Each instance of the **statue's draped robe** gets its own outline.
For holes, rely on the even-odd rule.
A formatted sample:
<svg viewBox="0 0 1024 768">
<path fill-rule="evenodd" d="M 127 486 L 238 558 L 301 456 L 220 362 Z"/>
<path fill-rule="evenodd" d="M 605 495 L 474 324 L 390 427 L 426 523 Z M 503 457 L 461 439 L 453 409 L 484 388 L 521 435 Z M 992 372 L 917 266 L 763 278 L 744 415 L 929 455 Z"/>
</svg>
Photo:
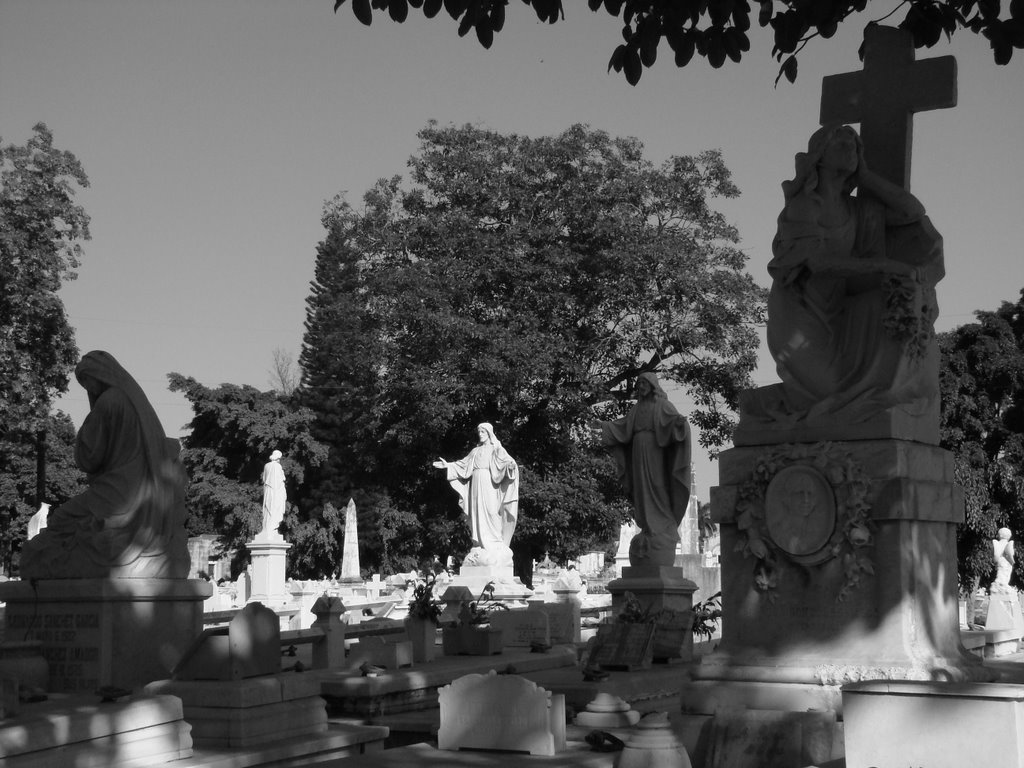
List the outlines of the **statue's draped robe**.
<svg viewBox="0 0 1024 768">
<path fill-rule="evenodd" d="M 271 460 L 265 465 L 262 476 L 263 489 L 262 528 L 260 535 L 265 537 L 278 535 L 278 528 L 283 520 L 286 502 L 285 474 L 279 462 Z"/>
<path fill-rule="evenodd" d="M 744 421 L 750 417 L 786 422 L 830 416 L 853 422 L 863 420 L 884 409 L 897 406 L 916 416 L 929 408 L 937 394 L 938 355 L 934 340 L 929 341 L 923 355 L 911 356 L 902 341 L 893 337 L 883 325 L 887 311 L 882 272 L 854 275 L 810 271 L 806 266 L 811 257 L 824 255 L 842 259 L 894 259 L 917 266 L 922 278 L 913 298 L 913 307 L 929 329 L 937 310 L 934 286 L 943 275 L 941 238 L 926 217 L 915 223 L 886 228 L 884 208 L 875 200 L 852 197 L 853 215 L 838 227 L 826 228 L 812 224 L 786 221 L 784 210 L 773 246 L 774 257 L 768 267 L 773 283 L 769 297 L 767 338 L 782 384 L 743 393 L 742 408 Z"/>
<path fill-rule="evenodd" d="M 47 529 L 23 545 L 20 570 L 23 578 L 99 578 L 103 577 L 186 578 L 190 565 L 184 526 L 186 477 L 178 456 L 178 441 L 166 438 L 152 407 L 134 381 L 108 354 L 90 352 L 79 366 L 109 387 L 98 396 L 76 437 L 75 461 L 88 476 L 88 489 L 50 512 Z"/>
<path fill-rule="evenodd" d="M 641 549 L 661 550 L 668 565 L 672 564 L 679 526 L 685 514 L 690 496 L 691 470 L 691 442 L 688 422 L 665 397 L 643 398 L 624 418 L 601 424 L 603 444 L 610 446 L 620 481 L 633 503 L 635 521 L 641 529 L 642 542 Z"/>
<path fill-rule="evenodd" d="M 463 459 L 450 463 L 446 472 L 446 478 L 459 496 L 461 508 L 468 518 L 474 546 L 493 551 L 509 547 L 518 517 L 518 497 L 519 477 L 517 464 L 500 444 L 482 443 L 476 447 Z"/>
</svg>

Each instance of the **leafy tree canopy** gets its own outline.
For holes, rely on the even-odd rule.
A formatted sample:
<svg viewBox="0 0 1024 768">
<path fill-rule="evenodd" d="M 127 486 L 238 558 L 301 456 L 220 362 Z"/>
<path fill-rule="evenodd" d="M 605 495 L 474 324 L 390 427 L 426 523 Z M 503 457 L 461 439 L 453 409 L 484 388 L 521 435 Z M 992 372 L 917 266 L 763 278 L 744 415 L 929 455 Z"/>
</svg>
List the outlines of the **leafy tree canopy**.
<svg viewBox="0 0 1024 768">
<path fill-rule="evenodd" d="M 89 239 L 89 218 L 82 207 L 73 202 L 77 186 L 88 187 L 88 179 L 74 154 L 54 148 L 52 133 L 40 122 L 25 146 L 0 145 L 0 329 L 0 429 L 37 431 L 45 426 L 54 397 L 67 390 L 70 376 L 79 355 L 63 304 L 57 293 L 63 280 L 74 279 L 82 256 L 81 241 Z"/>
<path fill-rule="evenodd" d="M 36 431 L 8 430 L 0 435 L 0 566 L 7 574 L 11 572 L 22 542 L 26 540 L 28 519 L 38 510 L 36 499 L 37 439 Z M 70 417 L 59 410 L 49 415 L 39 426 L 45 435 L 46 476 L 42 499 L 54 508 L 85 489 L 85 476 L 76 466 L 74 456 L 76 431 Z"/>
<path fill-rule="evenodd" d="M 1019 535 L 1024 528 L 1024 375 L 1024 290 L 1016 303 L 1005 302 L 995 311 L 978 311 L 977 321 L 939 335 L 942 363 L 940 379 L 942 398 L 942 445 L 954 453 L 956 482 L 963 488 L 966 505 L 965 524 L 958 528 L 958 569 L 962 586 L 972 590 L 992 577 L 994 568 L 991 545 L 999 527 L 1006 526 Z"/>
<path fill-rule="evenodd" d="M 761 0 L 752 4 L 749 0 L 587 0 L 591 11 L 605 10 L 615 21 L 622 20 L 621 41 L 613 50 L 608 67 L 622 73 L 632 86 L 639 82 L 644 68 L 653 67 L 665 42 L 677 67 L 687 66 L 696 54 L 718 69 L 728 60 L 739 62 L 750 47 L 748 35 L 755 12 L 758 25 L 772 28 L 774 38 L 773 56 L 782 64 L 780 73 L 793 82 L 797 72 L 797 55 L 812 38 L 830 38 L 853 13 L 867 10 L 870 0 Z M 930 46 L 962 29 L 987 37 L 997 64 L 1008 64 L 1014 48 L 1024 48 L 1024 0 L 1011 0 L 1004 14 L 1000 0 L 903 0 L 895 9 L 907 11 L 898 25 L 912 33 L 917 48 Z M 386 11 L 394 22 L 405 22 L 410 8 L 421 10 L 427 18 L 436 17 L 442 9 L 458 24 L 458 35 L 464 36 L 473 31 L 483 48 L 491 47 L 495 34 L 503 30 L 508 0 L 351 0 L 352 11 L 361 24 L 370 25 L 374 9 Z M 543 22 L 554 23 L 565 18 L 562 0 L 523 0 Z M 348 0 L 334 0 L 335 13 Z"/>
<path fill-rule="evenodd" d="M 234 554 L 233 569 L 237 570 L 247 557 L 245 545 L 262 528 L 262 469 L 274 449 L 282 451 L 281 464 L 285 472 L 288 501 L 284 524 L 290 529 L 300 528 L 295 502 L 301 497 L 306 468 L 318 466 L 327 451 L 309 434 L 313 413 L 294 405 L 274 392 L 264 393 L 252 387 L 224 384 L 216 388 L 205 387 L 193 378 L 171 372 L 169 390 L 183 394 L 192 405 L 194 417 L 189 426 L 192 432 L 183 439 L 182 459 L 190 478 L 187 499 L 189 514 L 187 525 L 190 534 L 215 533 L 220 535 L 223 549 Z M 289 535 L 293 543 L 292 560 L 304 561 L 314 556 L 305 551 L 316 541 L 298 540 Z"/>
<path fill-rule="evenodd" d="M 455 496 L 430 462 L 438 456 L 461 459 L 475 442 L 475 424 L 487 420 L 523 468 L 519 528 L 512 546 L 572 557 L 591 541 L 614 537 L 626 510 L 604 452 L 596 448 L 588 423 L 623 413 L 638 374 L 654 370 L 686 391 L 697 405 L 693 415 L 707 447 L 719 446 L 732 433 L 731 409 L 755 366 L 758 342 L 754 326 L 762 320 L 764 294 L 747 273 L 735 230 L 710 204 L 716 198 L 738 195 L 719 152 L 671 158 L 658 168 L 644 158 L 642 144 L 577 125 L 558 136 L 537 139 L 432 123 L 420 132 L 420 152 L 409 161 L 412 185 L 405 189 L 399 177 L 382 180 L 365 195 L 362 212 L 338 197 L 325 206 L 326 237 L 319 246 L 301 359 L 303 402 L 317 412 L 316 437 L 332 448 L 323 482 L 335 484 L 335 499 L 347 488 L 384 488 L 393 505 L 415 513 L 423 526 L 421 557 L 467 550 Z"/>
</svg>

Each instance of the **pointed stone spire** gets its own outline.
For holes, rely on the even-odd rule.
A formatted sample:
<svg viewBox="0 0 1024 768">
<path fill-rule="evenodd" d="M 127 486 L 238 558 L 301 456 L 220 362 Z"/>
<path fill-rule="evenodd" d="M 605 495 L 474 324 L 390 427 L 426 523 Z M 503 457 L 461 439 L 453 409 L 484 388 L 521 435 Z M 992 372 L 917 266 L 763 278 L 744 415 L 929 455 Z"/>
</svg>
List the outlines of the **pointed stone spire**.
<svg viewBox="0 0 1024 768">
<path fill-rule="evenodd" d="M 340 579 L 341 584 L 361 583 L 357 528 L 357 515 L 354 501 L 351 497 L 346 508 L 343 551 Z"/>
</svg>

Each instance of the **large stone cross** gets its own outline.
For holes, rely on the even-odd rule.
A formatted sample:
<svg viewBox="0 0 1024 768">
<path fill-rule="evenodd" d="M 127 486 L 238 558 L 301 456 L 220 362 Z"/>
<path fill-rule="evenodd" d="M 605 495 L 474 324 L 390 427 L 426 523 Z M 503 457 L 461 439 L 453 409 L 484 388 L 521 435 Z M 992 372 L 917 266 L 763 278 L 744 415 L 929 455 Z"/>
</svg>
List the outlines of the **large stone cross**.
<svg viewBox="0 0 1024 768">
<path fill-rule="evenodd" d="M 912 36 L 903 30 L 879 25 L 870 25 L 865 29 L 864 70 L 828 76 L 823 79 L 820 121 L 822 125 L 829 123 L 859 123 L 868 167 L 885 178 L 909 190 L 911 158 L 913 113 L 955 106 L 957 101 L 956 62 L 952 55 L 916 61 Z"/>
</svg>

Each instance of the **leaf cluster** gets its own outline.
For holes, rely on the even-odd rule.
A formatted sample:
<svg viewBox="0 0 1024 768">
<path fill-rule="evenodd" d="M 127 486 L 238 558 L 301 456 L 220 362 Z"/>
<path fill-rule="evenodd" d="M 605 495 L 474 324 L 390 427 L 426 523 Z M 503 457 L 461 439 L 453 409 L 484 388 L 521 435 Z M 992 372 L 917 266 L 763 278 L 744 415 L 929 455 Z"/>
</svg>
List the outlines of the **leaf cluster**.
<svg viewBox="0 0 1024 768">
<path fill-rule="evenodd" d="M 11 573 L 16 562 L 21 543 L 26 540 L 28 519 L 38 510 L 37 492 L 37 442 L 40 433 L 23 430 L 8 430 L 0 434 L 0 567 L 7 573 Z M 75 441 L 75 429 L 70 417 L 60 410 L 49 415 L 40 425 L 45 447 L 45 481 L 42 500 L 55 508 L 85 489 L 86 477 L 76 466 L 74 457 Z"/>
<path fill-rule="evenodd" d="M 962 587 L 970 590 L 993 572 L 991 542 L 999 527 L 1005 526 L 1016 532 L 1024 531 L 1024 474 L 1021 469 L 1024 464 L 1024 294 L 1015 303 L 1005 302 L 995 311 L 976 312 L 977 321 L 939 335 L 941 356 L 940 385 L 942 398 L 941 427 L 942 446 L 953 452 L 955 479 L 965 493 L 965 523 L 958 528 L 958 569 Z"/>
<path fill-rule="evenodd" d="M 686 67 L 696 56 L 706 59 L 713 68 L 721 68 L 728 59 L 738 63 L 751 47 L 748 35 L 756 8 L 757 24 L 771 28 L 774 38 L 773 56 L 781 63 L 779 75 L 793 82 L 798 74 L 797 54 L 814 38 L 830 39 L 851 15 L 868 10 L 870 0 L 762 0 L 753 3 L 748 0 L 587 0 L 591 11 L 598 12 L 603 8 L 614 20 L 622 19 L 621 42 L 614 49 L 607 69 L 622 73 L 629 84 L 637 85 L 645 68 L 654 67 L 662 41 L 668 45 L 677 67 Z M 905 0 L 896 7 L 907 9 L 898 26 L 912 33 L 917 48 L 934 46 L 944 34 L 948 38 L 960 29 L 988 38 L 996 64 L 1008 64 L 1014 48 L 1024 48 L 1024 0 L 1011 0 L 1004 14 L 1000 0 Z M 458 35 L 464 36 L 473 29 L 481 45 L 487 49 L 504 26 L 507 0 L 352 0 L 353 15 L 366 26 L 372 22 L 374 9 L 387 11 L 394 22 L 405 22 L 410 7 L 422 10 L 426 18 L 436 17 L 443 8 L 458 25 Z M 523 0 L 543 22 L 554 23 L 565 18 L 561 0 Z M 335 13 L 347 1 L 334 0 Z"/>
<path fill-rule="evenodd" d="M 0 423 L 6 429 L 35 431 L 45 423 L 54 397 L 67 390 L 70 374 L 78 360 L 78 350 L 58 292 L 64 280 L 74 280 L 82 253 L 81 242 L 89 239 L 89 216 L 74 200 L 77 187 L 89 187 L 88 179 L 74 154 L 54 147 L 52 132 L 40 122 L 25 146 L 0 144 L 0 389 Z"/>
<path fill-rule="evenodd" d="M 577 125 L 557 136 L 534 139 L 471 127 L 441 127 L 433 122 L 420 132 L 421 151 L 409 161 L 411 186 L 397 177 L 382 180 L 365 194 L 360 212 L 338 196 L 324 207 L 325 240 L 319 245 L 300 362 L 304 373 L 298 399 L 317 414 L 313 432 L 331 450 L 316 484 L 339 489 L 382 489 L 398 509 L 414 511 L 431 537 L 462 524 L 453 494 L 430 464 L 437 456 L 462 457 L 471 449 L 477 423 L 489 420 L 522 469 L 519 544 L 543 551 L 545 542 L 571 552 L 570 539 L 612 538 L 622 517 L 621 491 L 599 478 L 613 476 L 586 426 L 596 418 L 613 418 L 627 409 L 637 375 L 654 370 L 686 390 L 697 404 L 694 417 L 706 446 L 720 445 L 732 432 L 732 410 L 756 363 L 756 324 L 763 320 L 764 293 L 746 272 L 735 229 L 712 206 L 713 200 L 739 194 L 718 152 L 669 159 L 658 168 L 644 158 L 642 144 Z"/>
<path fill-rule="evenodd" d="M 295 507 L 296 489 L 302 489 L 306 467 L 316 467 L 323 459 L 327 450 L 309 434 L 314 414 L 275 392 L 261 392 L 254 387 L 224 384 L 216 388 L 205 387 L 193 378 L 172 372 L 168 377 L 170 391 L 182 393 L 191 404 L 193 412 L 189 435 L 183 439 L 182 461 L 191 478 L 186 496 L 189 512 L 187 527 L 191 535 L 218 533 L 222 548 L 235 554 L 234 569 L 240 568 L 247 556 L 245 545 L 262 527 L 262 469 L 273 449 L 281 450 L 289 498 L 285 519 L 286 525 L 298 526 Z"/>
</svg>

